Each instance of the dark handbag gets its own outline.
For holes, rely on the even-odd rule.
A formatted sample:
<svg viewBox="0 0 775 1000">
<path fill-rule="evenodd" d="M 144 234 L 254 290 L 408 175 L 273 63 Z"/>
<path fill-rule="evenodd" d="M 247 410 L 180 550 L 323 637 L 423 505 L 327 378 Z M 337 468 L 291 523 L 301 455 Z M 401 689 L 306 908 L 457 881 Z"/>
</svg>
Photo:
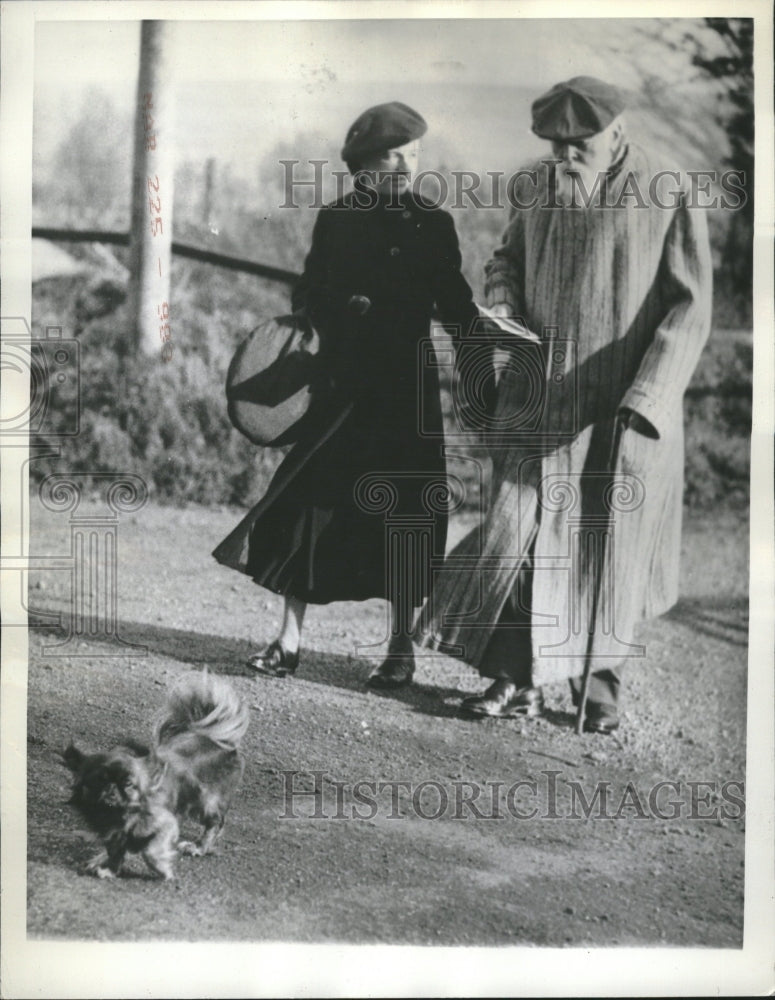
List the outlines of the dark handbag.
<svg viewBox="0 0 775 1000">
<path fill-rule="evenodd" d="M 253 443 L 262 446 L 279 446 L 292 443 L 296 440 L 313 398 L 314 387 L 320 376 L 320 337 L 304 314 L 294 314 L 272 318 L 262 323 L 248 335 L 235 352 L 227 372 L 226 389 L 229 417 L 233 425 Z"/>
</svg>

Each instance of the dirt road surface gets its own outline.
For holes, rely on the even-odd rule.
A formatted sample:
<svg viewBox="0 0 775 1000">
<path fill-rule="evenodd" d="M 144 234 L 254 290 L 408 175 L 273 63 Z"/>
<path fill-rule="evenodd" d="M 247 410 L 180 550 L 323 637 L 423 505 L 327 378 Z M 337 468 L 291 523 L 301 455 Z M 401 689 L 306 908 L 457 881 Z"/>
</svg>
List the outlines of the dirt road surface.
<svg viewBox="0 0 775 1000">
<path fill-rule="evenodd" d="M 743 919 L 745 731 L 747 608 L 747 534 L 744 514 L 685 519 L 682 600 L 670 614 L 640 630 L 647 655 L 629 665 L 623 699 L 623 727 L 615 737 L 575 736 L 566 687 L 547 689 L 548 712 L 544 720 L 474 721 L 456 717 L 460 697 L 484 686 L 474 671 L 444 656 L 422 658 L 413 688 L 393 695 L 368 693 L 363 684 L 376 656 L 385 625 L 381 602 L 311 608 L 297 677 L 277 680 L 249 677 L 242 663 L 277 628 L 280 602 L 243 577 L 215 564 L 208 553 L 236 522 L 239 511 L 148 507 L 118 520 L 118 638 L 85 635 L 58 649 L 66 634 L 49 623 L 31 630 L 28 719 L 28 934 L 41 938 L 407 943 L 425 945 L 655 945 L 740 947 Z M 147 740 L 166 688 L 185 672 L 204 667 L 228 677 L 251 707 L 245 776 L 215 857 L 180 859 L 174 884 L 158 882 L 135 857 L 122 877 L 107 883 L 81 873 L 92 849 L 67 801 L 68 777 L 55 755 L 72 738 L 86 749 L 106 749 L 125 735 Z M 31 512 L 36 555 L 65 557 L 64 568 L 31 573 L 30 604 L 33 612 L 67 616 L 71 605 L 70 520 L 35 503 Z M 388 783 L 359 788 L 375 805 L 354 798 L 357 782 Z"/>
</svg>

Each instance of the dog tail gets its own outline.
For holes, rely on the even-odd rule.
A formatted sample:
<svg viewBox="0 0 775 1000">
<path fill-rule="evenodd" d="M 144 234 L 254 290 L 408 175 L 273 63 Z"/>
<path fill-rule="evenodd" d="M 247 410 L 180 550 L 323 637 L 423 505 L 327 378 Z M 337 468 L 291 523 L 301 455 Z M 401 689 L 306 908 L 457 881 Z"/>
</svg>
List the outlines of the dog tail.
<svg viewBox="0 0 775 1000">
<path fill-rule="evenodd" d="M 178 734 L 191 733 L 207 738 L 223 749 L 229 751 L 237 750 L 249 724 L 249 710 L 230 684 L 221 678 L 209 674 L 206 669 L 202 673 L 189 675 L 181 679 L 168 695 L 164 716 L 156 728 L 155 737 L 157 746 L 161 746 Z"/>
</svg>

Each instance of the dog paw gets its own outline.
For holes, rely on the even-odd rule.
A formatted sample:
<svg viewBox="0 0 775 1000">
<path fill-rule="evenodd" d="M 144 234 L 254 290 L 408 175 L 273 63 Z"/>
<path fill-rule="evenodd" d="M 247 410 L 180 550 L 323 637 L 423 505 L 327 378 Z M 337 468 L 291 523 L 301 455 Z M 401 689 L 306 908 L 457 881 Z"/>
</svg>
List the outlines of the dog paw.
<svg viewBox="0 0 775 1000">
<path fill-rule="evenodd" d="M 199 857 L 203 855 L 203 851 L 199 845 L 190 841 L 178 841 L 177 848 L 181 854 L 189 856 Z"/>
<path fill-rule="evenodd" d="M 100 866 L 86 866 L 86 872 L 101 879 L 112 879 L 116 877 L 116 873 L 108 867 Z"/>
</svg>

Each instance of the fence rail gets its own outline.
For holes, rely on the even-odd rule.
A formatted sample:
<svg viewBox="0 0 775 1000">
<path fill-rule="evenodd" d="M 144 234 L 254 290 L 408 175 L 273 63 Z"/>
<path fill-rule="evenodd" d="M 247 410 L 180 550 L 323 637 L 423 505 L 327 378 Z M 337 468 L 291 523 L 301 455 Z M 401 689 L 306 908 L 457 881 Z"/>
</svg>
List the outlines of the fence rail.
<svg viewBox="0 0 775 1000">
<path fill-rule="evenodd" d="M 215 252 L 173 241 L 172 252 L 179 256 L 231 270 L 255 275 L 289 285 L 295 284 L 299 273 L 258 262 Z M 72 230 L 38 226 L 32 228 L 32 237 L 63 242 L 94 242 L 125 246 L 130 245 L 130 234 L 116 231 L 84 230 Z M 696 399 L 722 395 L 729 398 L 747 398 L 751 391 L 749 385 L 736 385 L 728 386 L 690 385 L 686 392 L 687 397 Z M 739 331 L 725 331 L 725 337 L 747 343 L 751 342 L 751 330 Z"/>
<path fill-rule="evenodd" d="M 171 245 L 172 253 L 178 256 L 223 268 L 254 275 L 289 285 L 294 284 L 299 276 L 296 272 L 255 261 L 223 254 L 182 243 L 173 240 Z M 36 226 L 32 230 L 32 237 L 44 239 L 54 242 L 92 242 L 124 246 L 130 246 L 130 234 L 116 231 L 86 230 L 75 230 Z"/>
</svg>

